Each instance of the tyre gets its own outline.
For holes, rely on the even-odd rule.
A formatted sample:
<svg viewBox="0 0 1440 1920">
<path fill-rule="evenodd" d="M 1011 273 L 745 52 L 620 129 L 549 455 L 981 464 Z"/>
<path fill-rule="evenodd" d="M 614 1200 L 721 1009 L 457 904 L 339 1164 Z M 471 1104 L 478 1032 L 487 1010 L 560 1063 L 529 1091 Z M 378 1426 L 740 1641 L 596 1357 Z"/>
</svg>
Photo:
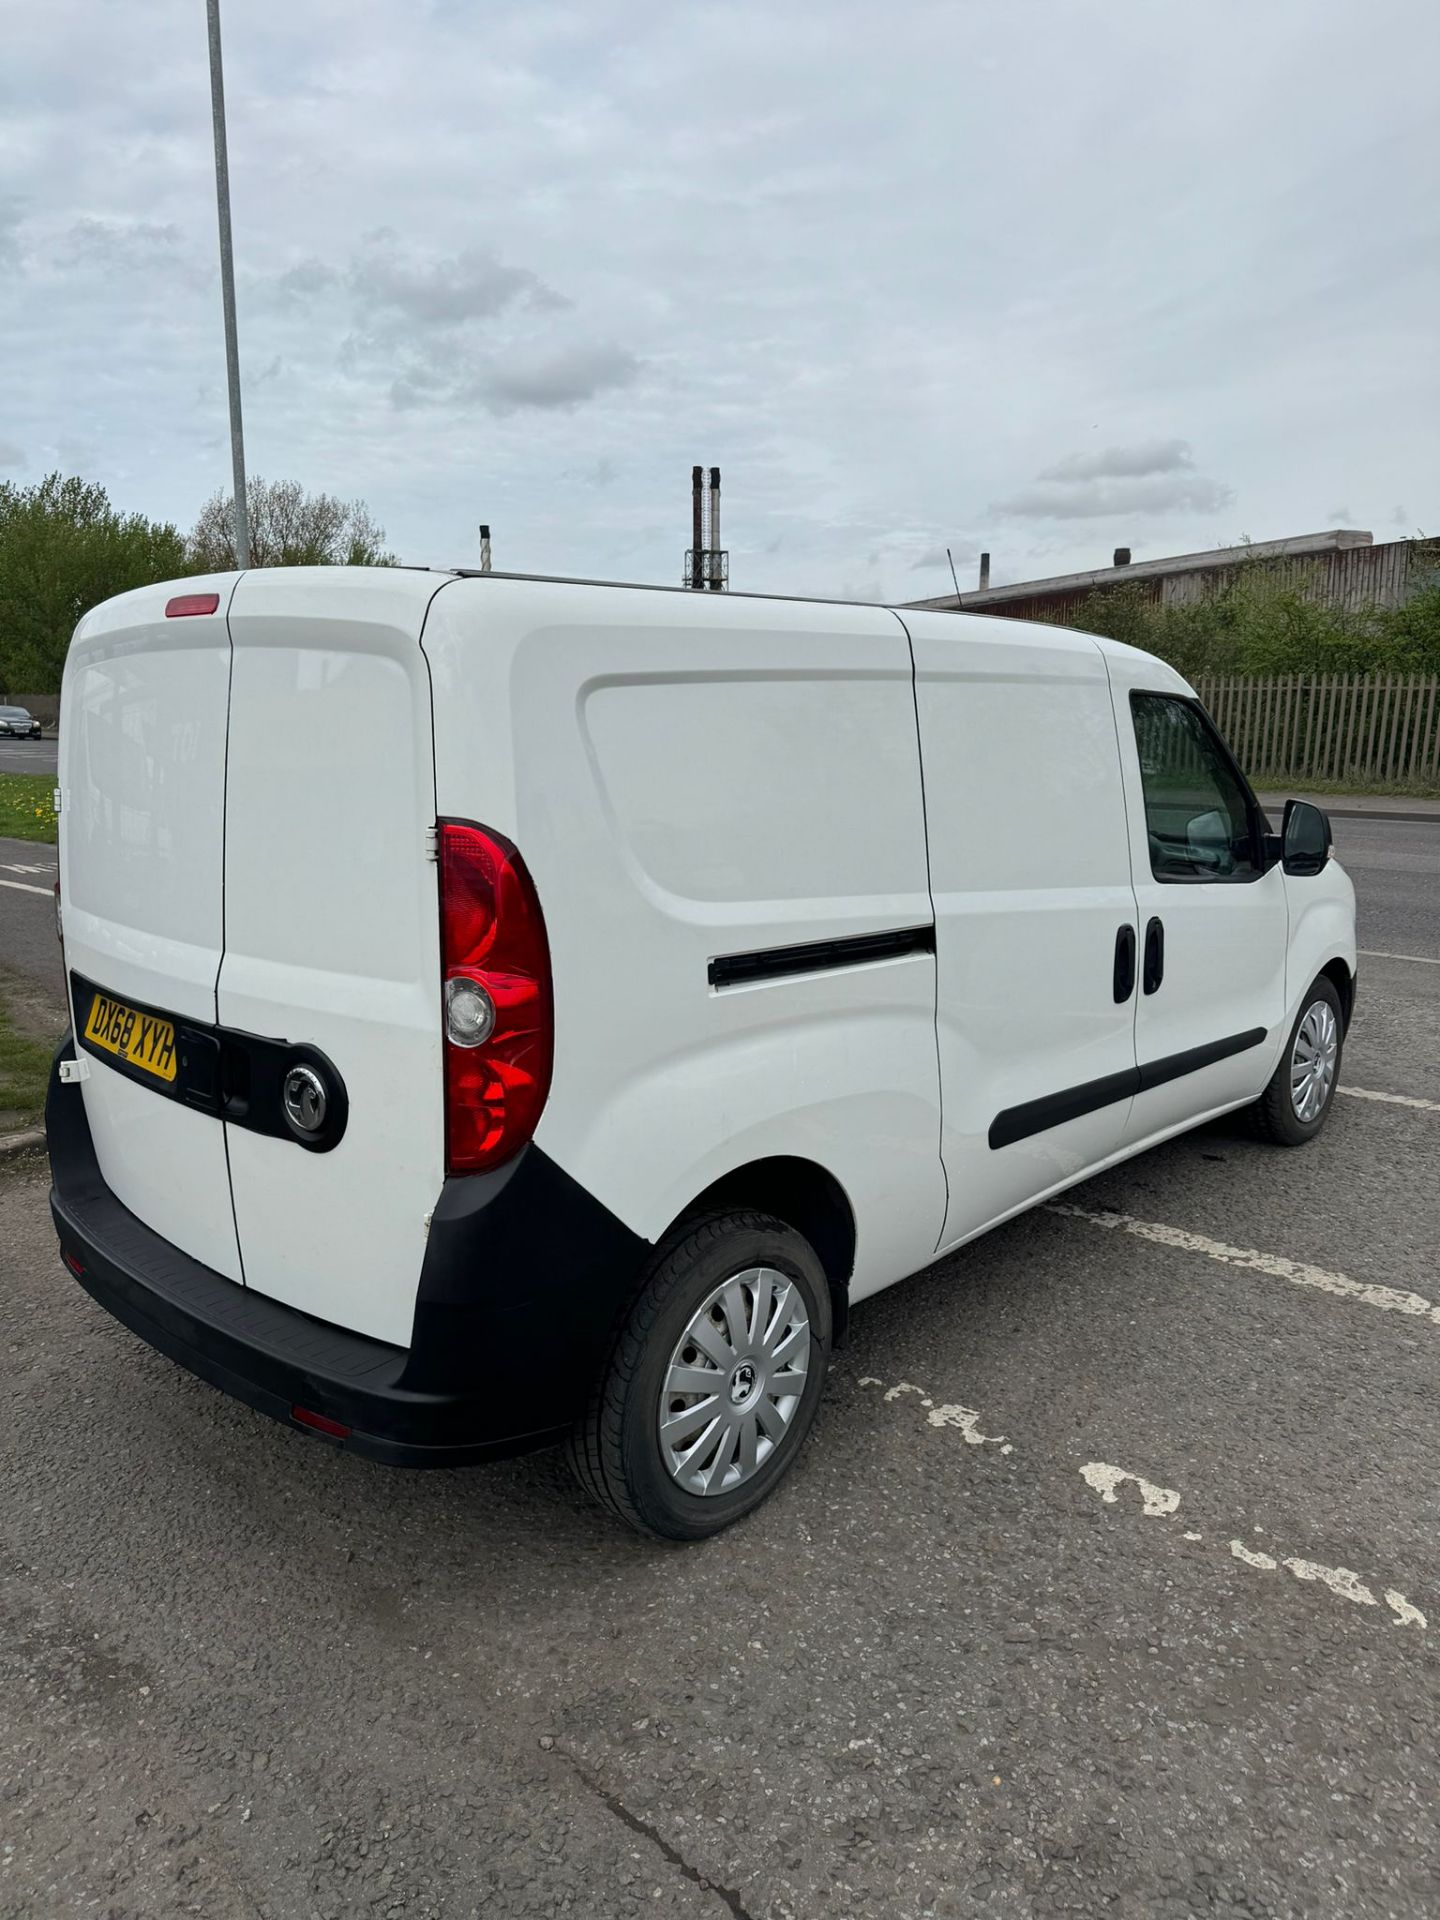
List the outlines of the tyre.
<svg viewBox="0 0 1440 1920">
<path fill-rule="evenodd" d="M 570 1446 L 571 1466 L 587 1491 L 636 1530 L 653 1538 L 690 1542 L 715 1534 L 760 1504 L 792 1466 L 814 1419 L 828 1366 L 832 1323 L 829 1289 L 822 1265 L 807 1240 L 780 1220 L 758 1212 L 730 1211 L 688 1223 L 661 1245 Z"/>
<path fill-rule="evenodd" d="M 1343 1012 L 1337 991 L 1328 977 L 1320 976 L 1305 996 L 1279 1064 L 1263 1095 L 1251 1111 L 1256 1132 L 1263 1139 L 1277 1145 L 1300 1146 L 1314 1137 L 1325 1123 L 1338 1081 L 1344 1038 Z"/>
</svg>

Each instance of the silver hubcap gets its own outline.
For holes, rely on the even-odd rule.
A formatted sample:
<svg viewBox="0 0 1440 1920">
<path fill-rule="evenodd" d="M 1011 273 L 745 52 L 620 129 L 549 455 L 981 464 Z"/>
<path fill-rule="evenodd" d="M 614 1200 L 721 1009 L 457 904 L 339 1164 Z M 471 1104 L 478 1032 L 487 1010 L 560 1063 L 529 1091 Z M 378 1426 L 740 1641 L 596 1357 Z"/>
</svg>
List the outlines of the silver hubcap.
<svg viewBox="0 0 1440 1920">
<path fill-rule="evenodd" d="M 1302 1122 L 1312 1122 L 1323 1109 L 1330 1095 L 1337 1068 L 1339 1048 L 1338 1028 L 1333 1011 L 1327 1001 L 1317 1001 L 1307 1009 L 1297 1033 L 1291 1063 L 1291 1094 L 1293 1109 Z"/>
<path fill-rule="evenodd" d="M 732 1491 L 756 1473 L 782 1441 L 803 1397 L 810 1352 L 810 1329 L 801 1290 L 775 1269 L 761 1267 L 741 1271 L 716 1287 L 693 1316 L 672 1353 L 660 1399 L 658 1426 L 662 1456 L 673 1479 L 688 1492 L 708 1496 Z"/>
</svg>

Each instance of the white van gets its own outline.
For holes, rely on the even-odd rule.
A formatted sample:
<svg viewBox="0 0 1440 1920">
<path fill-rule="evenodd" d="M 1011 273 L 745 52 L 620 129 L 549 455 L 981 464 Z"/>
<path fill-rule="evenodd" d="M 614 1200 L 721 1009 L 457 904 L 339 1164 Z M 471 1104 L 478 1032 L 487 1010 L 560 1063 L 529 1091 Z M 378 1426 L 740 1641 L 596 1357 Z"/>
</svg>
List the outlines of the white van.
<svg viewBox="0 0 1440 1920">
<path fill-rule="evenodd" d="M 255 571 L 137 590 L 85 616 L 65 665 L 59 758 L 62 921 L 74 1036 L 59 1051 L 48 1104 L 55 1220 L 65 1261 L 84 1287 L 144 1340 L 253 1407 L 382 1462 L 451 1465 L 567 1439 L 583 1482 L 636 1528 L 683 1540 L 713 1533 L 768 1495 L 800 1449 L 851 1306 L 1047 1196 L 1208 1117 L 1250 1105 L 1269 1139 L 1299 1144 L 1325 1122 L 1356 987 L 1354 896 L 1317 809 L 1292 801 L 1277 837 L 1190 687 L 1156 658 L 1070 631 L 965 615 L 420 570 Z"/>
</svg>

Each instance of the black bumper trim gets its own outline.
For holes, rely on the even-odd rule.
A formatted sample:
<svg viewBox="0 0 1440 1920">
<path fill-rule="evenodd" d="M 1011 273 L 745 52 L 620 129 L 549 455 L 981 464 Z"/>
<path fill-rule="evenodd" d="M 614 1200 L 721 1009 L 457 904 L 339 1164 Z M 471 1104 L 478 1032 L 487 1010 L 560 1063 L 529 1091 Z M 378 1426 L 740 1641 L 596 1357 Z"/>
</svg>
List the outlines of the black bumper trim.
<svg viewBox="0 0 1440 1920">
<path fill-rule="evenodd" d="M 58 1062 L 75 1054 L 68 1036 L 52 1069 L 46 1117 L 52 1173 L 51 1210 L 66 1266 L 95 1300 L 156 1350 L 258 1411 L 310 1433 L 291 1413 L 297 1405 L 351 1429 L 332 1444 L 396 1466 L 457 1466 L 532 1450 L 561 1439 L 582 1410 L 621 1309 L 634 1289 L 648 1247 L 533 1146 L 497 1173 L 446 1182 L 436 1208 L 420 1280 L 411 1348 L 398 1348 L 323 1322 L 235 1283 L 173 1246 L 129 1212 L 102 1179 L 79 1086 L 61 1085 Z M 533 1426 L 535 1381 L 544 1373 L 546 1427 Z"/>
</svg>

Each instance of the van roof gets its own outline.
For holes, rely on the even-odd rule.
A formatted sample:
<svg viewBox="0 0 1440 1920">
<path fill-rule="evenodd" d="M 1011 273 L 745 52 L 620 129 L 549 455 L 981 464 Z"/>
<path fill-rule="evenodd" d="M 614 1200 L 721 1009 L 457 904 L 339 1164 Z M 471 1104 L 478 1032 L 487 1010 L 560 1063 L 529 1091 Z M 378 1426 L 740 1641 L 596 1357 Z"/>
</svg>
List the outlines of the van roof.
<svg viewBox="0 0 1440 1920">
<path fill-rule="evenodd" d="M 1077 650 L 1091 643 L 1110 654 L 1151 657 L 1129 645 L 1104 636 L 1046 622 L 1024 621 L 961 607 L 927 608 L 884 600 L 867 601 L 829 596 L 750 592 L 726 588 L 723 598 L 800 605 L 871 608 L 894 613 L 904 621 L 964 619 L 969 624 L 983 623 L 992 628 L 1041 628 L 1057 642 L 1069 641 Z M 460 567 L 416 567 L 417 571 L 444 573 L 459 578 L 555 585 L 568 585 L 667 594 L 687 599 L 716 597 L 703 590 L 661 583 L 598 579 L 581 576 L 560 576 Z"/>
</svg>

